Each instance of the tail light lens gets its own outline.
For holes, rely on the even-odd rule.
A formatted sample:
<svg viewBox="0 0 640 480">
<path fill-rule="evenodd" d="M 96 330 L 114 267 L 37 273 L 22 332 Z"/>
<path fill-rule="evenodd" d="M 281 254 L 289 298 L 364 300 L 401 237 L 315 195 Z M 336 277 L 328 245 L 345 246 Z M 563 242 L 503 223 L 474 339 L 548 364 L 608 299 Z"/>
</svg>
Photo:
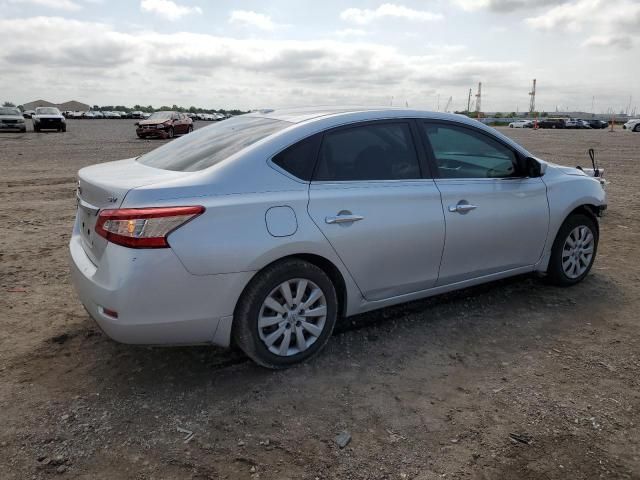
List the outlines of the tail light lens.
<svg viewBox="0 0 640 480">
<path fill-rule="evenodd" d="M 168 248 L 167 235 L 205 211 L 204 206 L 181 206 L 179 207 L 142 208 L 104 210 L 100 211 L 95 228 L 96 233 L 113 243 L 132 248 Z"/>
</svg>

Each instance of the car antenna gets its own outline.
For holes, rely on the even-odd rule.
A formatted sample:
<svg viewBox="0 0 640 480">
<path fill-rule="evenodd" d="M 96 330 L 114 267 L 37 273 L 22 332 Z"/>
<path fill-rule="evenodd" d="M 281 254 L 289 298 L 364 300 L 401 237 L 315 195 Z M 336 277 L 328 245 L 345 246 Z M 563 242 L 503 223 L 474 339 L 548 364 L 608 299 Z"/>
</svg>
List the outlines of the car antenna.
<svg viewBox="0 0 640 480">
<path fill-rule="evenodd" d="M 600 172 L 597 166 L 595 159 L 595 151 L 592 147 L 588 151 L 588 153 L 592 163 L 594 173 L 594 177 L 598 177 L 600 176 Z"/>
</svg>

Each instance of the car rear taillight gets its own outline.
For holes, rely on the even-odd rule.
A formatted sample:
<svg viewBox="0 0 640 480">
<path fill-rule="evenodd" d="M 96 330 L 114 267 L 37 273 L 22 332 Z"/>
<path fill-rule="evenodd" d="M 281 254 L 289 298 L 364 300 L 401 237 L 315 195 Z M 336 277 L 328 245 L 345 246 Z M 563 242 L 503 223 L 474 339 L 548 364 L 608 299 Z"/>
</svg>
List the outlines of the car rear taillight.
<svg viewBox="0 0 640 480">
<path fill-rule="evenodd" d="M 205 211 L 204 206 L 181 206 L 179 207 L 140 208 L 101 210 L 95 226 L 96 233 L 113 243 L 132 248 L 168 248 L 167 235 Z"/>
</svg>

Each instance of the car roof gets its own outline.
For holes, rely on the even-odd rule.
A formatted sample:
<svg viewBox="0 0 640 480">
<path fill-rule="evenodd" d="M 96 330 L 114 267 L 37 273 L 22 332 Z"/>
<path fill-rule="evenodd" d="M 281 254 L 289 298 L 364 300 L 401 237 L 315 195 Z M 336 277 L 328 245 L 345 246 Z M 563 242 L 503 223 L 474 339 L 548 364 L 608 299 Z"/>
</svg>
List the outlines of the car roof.
<svg viewBox="0 0 640 480">
<path fill-rule="evenodd" d="M 262 109 L 253 111 L 246 115 L 285 121 L 292 123 L 302 123 L 330 117 L 349 117 L 362 121 L 368 118 L 372 120 L 388 118 L 423 118 L 449 120 L 465 123 L 471 123 L 477 125 L 478 121 L 464 115 L 430 111 L 426 110 L 395 107 L 365 106 L 319 106 L 315 107 L 288 108 L 278 109 Z"/>
</svg>

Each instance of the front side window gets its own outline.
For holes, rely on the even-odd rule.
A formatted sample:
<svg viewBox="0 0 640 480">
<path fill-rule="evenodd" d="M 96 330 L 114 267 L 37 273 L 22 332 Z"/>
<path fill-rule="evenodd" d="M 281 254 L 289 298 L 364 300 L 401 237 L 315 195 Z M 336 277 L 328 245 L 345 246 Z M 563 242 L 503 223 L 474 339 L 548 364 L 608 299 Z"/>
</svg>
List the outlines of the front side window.
<svg viewBox="0 0 640 480">
<path fill-rule="evenodd" d="M 431 146 L 440 178 L 505 178 L 517 176 L 517 163 L 515 153 L 507 147 L 486 135 L 469 128 L 433 123 L 423 123 L 422 127 Z"/>
<path fill-rule="evenodd" d="M 145 165 L 161 169 L 177 171 L 198 171 L 212 166 L 256 142 L 290 126 L 289 122 L 267 118 L 240 115 L 227 121 L 221 122 L 199 129 L 188 135 L 166 144 L 139 157 L 138 161 Z"/>
<path fill-rule="evenodd" d="M 331 131 L 325 134 L 322 143 L 314 179 L 318 181 L 349 181 L 421 179 L 419 163 L 408 123 L 393 122 L 395 123 L 376 123 Z"/>
</svg>

